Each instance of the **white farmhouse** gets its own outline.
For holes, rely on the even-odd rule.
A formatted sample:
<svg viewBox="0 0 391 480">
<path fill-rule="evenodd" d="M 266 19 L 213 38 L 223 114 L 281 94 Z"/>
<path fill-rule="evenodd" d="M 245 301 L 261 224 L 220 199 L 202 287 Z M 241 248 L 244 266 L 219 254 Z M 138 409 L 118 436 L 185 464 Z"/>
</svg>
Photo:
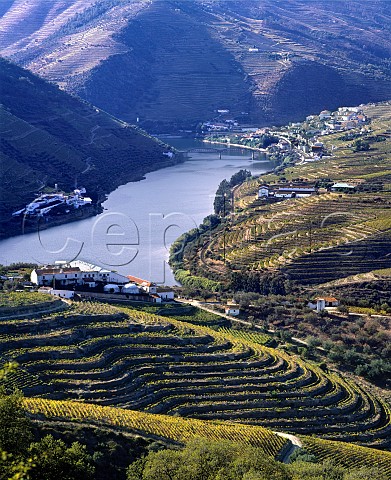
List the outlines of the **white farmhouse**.
<svg viewBox="0 0 391 480">
<path fill-rule="evenodd" d="M 325 310 L 326 308 L 339 306 L 339 301 L 334 297 L 320 297 L 315 299 L 316 300 L 308 302 L 308 307 L 317 311 L 318 313 Z"/>
<path fill-rule="evenodd" d="M 258 198 L 262 198 L 269 197 L 269 194 L 270 190 L 268 185 L 262 185 L 259 187 L 258 194 Z"/>
<path fill-rule="evenodd" d="M 303 198 L 316 194 L 316 189 L 312 187 L 280 187 L 275 193 L 275 197 L 280 198 Z"/>
<path fill-rule="evenodd" d="M 69 263 L 63 262 L 59 262 L 54 265 L 45 266 L 32 271 L 31 276 L 31 282 L 37 285 L 60 286 L 68 286 L 83 285 L 93 287 L 98 283 L 105 283 L 124 284 L 128 283 L 128 279 L 124 276 L 112 271 L 78 260 Z"/>
<path fill-rule="evenodd" d="M 240 313 L 240 308 L 238 304 L 233 303 L 229 303 L 225 308 L 225 314 L 227 315 L 234 316 L 238 316 Z"/>
<path fill-rule="evenodd" d="M 97 281 L 106 283 L 123 284 L 129 283 L 127 277 L 116 272 L 108 270 L 98 266 L 79 260 L 76 260 L 69 263 L 73 267 L 77 267 L 81 270 L 83 274 L 83 278 L 91 278 Z"/>
</svg>

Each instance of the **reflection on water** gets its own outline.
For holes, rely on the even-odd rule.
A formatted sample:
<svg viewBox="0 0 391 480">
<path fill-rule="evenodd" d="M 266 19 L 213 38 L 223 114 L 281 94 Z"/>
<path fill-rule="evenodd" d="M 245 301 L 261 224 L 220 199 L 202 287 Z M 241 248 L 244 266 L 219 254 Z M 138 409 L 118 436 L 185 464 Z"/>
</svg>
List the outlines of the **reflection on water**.
<svg viewBox="0 0 391 480">
<path fill-rule="evenodd" d="M 42 264 L 51 263 L 57 260 L 69 260 L 76 257 L 114 269 L 124 274 L 131 274 L 167 284 L 174 284 L 174 278 L 167 264 L 169 245 L 182 233 L 200 224 L 204 217 L 213 212 L 213 202 L 215 193 L 220 181 L 231 176 L 240 169 L 246 168 L 257 174 L 270 170 L 272 165 L 257 158 L 252 159 L 252 151 L 234 148 L 223 152 L 221 160 L 218 153 L 191 153 L 191 158 L 184 163 L 147 174 L 145 180 L 124 185 L 112 192 L 104 204 L 105 212 L 96 217 L 60 226 L 38 233 L 18 236 L 0 242 L 0 263 L 7 264 L 18 261 L 28 261 Z M 165 139 L 177 148 L 183 150 L 193 148 L 219 148 L 217 146 L 190 139 Z"/>
</svg>

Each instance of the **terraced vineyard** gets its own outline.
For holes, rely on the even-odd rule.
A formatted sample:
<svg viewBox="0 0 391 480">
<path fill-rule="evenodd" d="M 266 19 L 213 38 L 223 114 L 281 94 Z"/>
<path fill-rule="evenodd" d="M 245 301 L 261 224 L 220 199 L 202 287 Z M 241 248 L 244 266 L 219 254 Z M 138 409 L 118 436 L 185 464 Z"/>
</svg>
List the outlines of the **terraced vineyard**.
<svg viewBox="0 0 391 480">
<path fill-rule="evenodd" d="M 240 424 L 210 422 L 192 419 L 185 419 L 131 411 L 118 408 L 106 407 L 67 401 L 57 401 L 29 398 L 24 400 L 24 404 L 29 411 L 36 416 L 43 417 L 49 421 L 58 420 L 78 421 L 118 428 L 143 435 L 181 443 L 196 437 L 201 437 L 211 439 L 226 439 L 237 442 L 247 443 L 263 449 L 265 453 L 273 457 L 280 456 L 287 446 L 286 440 L 267 429 L 257 426 L 251 426 Z M 391 475 L 391 453 L 352 445 L 347 445 L 340 442 L 332 442 L 305 436 L 304 445 L 307 451 L 314 454 L 320 459 L 332 459 L 334 463 L 348 468 L 352 467 L 357 468 L 372 465 L 382 468 L 383 472 Z"/>
<path fill-rule="evenodd" d="M 284 438 L 277 435 L 271 431 L 262 427 L 234 424 L 223 424 L 215 422 L 209 422 L 193 419 L 184 419 L 162 415 L 157 415 L 111 407 L 105 407 L 77 402 L 65 401 L 55 401 L 42 399 L 26 398 L 23 403 L 33 415 L 45 415 L 48 419 L 63 418 L 98 424 L 102 424 L 126 430 L 146 436 L 152 436 L 156 438 L 182 443 L 196 437 L 201 437 L 213 439 L 223 439 L 248 443 L 263 448 L 268 455 L 276 457 L 287 442 Z"/>
<path fill-rule="evenodd" d="M 189 270 L 193 275 L 202 276 L 215 280 L 225 281 L 231 272 L 254 270 L 262 272 L 279 271 L 286 273 L 290 279 L 303 284 L 319 284 L 354 275 L 391 267 L 391 257 L 389 253 L 391 234 L 391 152 L 388 133 L 391 123 L 390 104 L 366 107 L 365 111 L 373 116 L 370 149 L 366 152 L 353 152 L 349 141 L 341 140 L 341 133 L 322 137 L 329 150 L 335 152 L 331 158 L 287 168 L 282 174 L 288 182 L 302 181 L 313 182 L 323 179 L 352 182 L 358 187 L 355 194 L 337 193 L 324 193 L 306 198 L 295 198 L 271 204 L 257 198 L 258 188 L 263 183 L 279 183 L 282 179 L 276 174 L 267 174 L 245 182 L 235 190 L 235 215 L 226 218 L 213 234 L 208 233 L 186 246 L 181 269 Z M 373 140 L 380 137 L 383 141 Z"/>
<path fill-rule="evenodd" d="M 299 280 L 303 283 L 319 283 L 329 281 L 337 278 L 391 266 L 391 258 L 387 256 L 391 229 L 391 195 L 368 194 L 356 195 L 325 194 L 304 199 L 295 199 L 267 206 L 261 214 L 250 210 L 251 215 L 244 215 L 231 223 L 217 236 L 212 236 L 209 244 L 203 246 L 203 250 L 198 259 L 198 268 L 206 277 L 209 270 L 216 270 L 219 266 L 225 270 L 258 269 L 274 270 L 280 268 L 287 271 L 292 279 Z M 224 254 L 226 262 L 223 266 Z"/>
<path fill-rule="evenodd" d="M 273 430 L 303 434 L 316 434 L 325 438 L 384 448 L 391 444 L 390 406 L 370 392 L 334 373 L 327 373 L 298 357 L 261 345 L 261 339 L 232 332 L 226 329 L 217 330 L 139 311 L 88 303 L 73 305 L 68 311 L 26 320 L 0 320 L 0 334 L 1 362 L 16 360 L 20 366 L 18 374 L 9 377 L 8 386 L 16 386 L 22 389 L 27 397 L 38 397 L 42 399 L 75 400 L 103 406 L 114 406 L 151 413 L 194 418 L 201 420 L 222 420 L 263 426 Z"/>
<path fill-rule="evenodd" d="M 229 2 L 210 0 L 141 1 L 129 0 L 52 0 L 31 0 L 26 3 L 13 1 L 0 8 L 0 49 L 2 56 L 9 57 L 38 74 L 126 121 L 133 122 L 139 117 L 142 125 L 148 127 L 160 125 L 175 129 L 179 126 L 192 126 L 213 116 L 218 108 L 228 108 L 233 116 L 245 114 L 245 123 L 250 119 L 266 125 L 297 120 L 312 112 L 339 105 L 390 99 L 390 78 L 387 60 L 390 50 L 387 30 L 391 18 L 384 2 L 336 2 L 287 0 L 279 3 L 274 0 Z"/>
</svg>

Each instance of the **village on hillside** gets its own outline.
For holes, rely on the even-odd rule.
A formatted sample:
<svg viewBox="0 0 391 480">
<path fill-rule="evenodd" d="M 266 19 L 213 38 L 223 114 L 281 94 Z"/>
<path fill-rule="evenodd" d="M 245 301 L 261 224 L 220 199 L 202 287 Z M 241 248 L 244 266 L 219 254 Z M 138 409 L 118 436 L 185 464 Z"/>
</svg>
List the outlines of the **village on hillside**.
<svg viewBox="0 0 391 480">
<path fill-rule="evenodd" d="M 236 119 L 229 117 L 229 110 L 218 110 L 217 121 L 209 121 L 202 124 L 201 129 L 205 142 L 220 143 L 229 146 L 243 147 L 261 151 L 278 161 L 280 154 L 289 155 L 298 162 L 312 162 L 320 159 L 325 156 L 329 156 L 333 152 L 328 152 L 319 137 L 339 132 L 348 132 L 346 139 L 355 139 L 370 132 L 370 118 L 364 114 L 362 106 L 356 107 L 341 107 L 334 111 L 324 110 L 318 115 L 307 116 L 304 122 L 292 123 L 282 127 L 266 127 L 260 128 L 250 125 L 241 125 Z M 355 129 L 354 133 L 348 134 L 351 129 Z"/>
<path fill-rule="evenodd" d="M 333 145 L 327 148 L 321 137 L 341 132 L 340 140 L 352 140 L 351 148 L 357 151 L 367 149 L 367 143 L 363 138 L 371 132 L 370 119 L 364 112 L 363 107 L 341 107 L 334 111 L 324 110 L 318 115 L 308 115 L 303 123 L 292 123 L 283 127 L 258 128 L 251 126 L 242 126 L 234 119 L 225 117 L 229 116 L 229 110 L 218 110 L 218 122 L 207 122 L 202 125 L 205 142 L 221 144 L 231 147 L 242 147 L 261 152 L 271 161 L 276 164 L 275 172 L 282 171 L 285 167 L 319 161 L 323 159 L 330 158 L 337 147 Z M 270 203 L 289 198 L 303 198 L 320 193 L 332 192 L 353 193 L 357 191 L 358 185 L 352 182 L 333 182 L 330 178 L 326 185 L 301 181 L 289 185 L 284 182 L 280 184 L 266 185 L 260 185 L 256 198 Z"/>
</svg>

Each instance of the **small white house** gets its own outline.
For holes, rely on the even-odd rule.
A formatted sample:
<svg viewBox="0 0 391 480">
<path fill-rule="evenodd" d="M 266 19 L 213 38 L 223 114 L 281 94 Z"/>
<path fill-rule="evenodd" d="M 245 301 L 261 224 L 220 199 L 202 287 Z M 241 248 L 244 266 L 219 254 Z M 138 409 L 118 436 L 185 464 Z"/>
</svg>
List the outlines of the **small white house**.
<svg viewBox="0 0 391 480">
<path fill-rule="evenodd" d="M 322 110 L 324 111 L 320 112 L 319 117 L 320 120 L 329 119 L 331 116 L 331 112 L 327 110 Z"/>
<path fill-rule="evenodd" d="M 157 294 L 162 300 L 167 301 L 174 300 L 174 291 L 171 289 L 173 288 L 165 287 L 157 287 Z"/>
<path fill-rule="evenodd" d="M 351 191 L 355 190 L 355 186 L 347 183 L 341 182 L 332 184 L 331 191 L 335 192 L 342 191 Z"/>
<path fill-rule="evenodd" d="M 238 316 L 240 313 L 240 308 L 238 304 L 230 303 L 232 304 L 228 304 L 225 308 L 225 314 L 227 315 L 234 316 Z"/>
<path fill-rule="evenodd" d="M 72 290 L 67 290 L 51 289 L 50 294 L 62 298 L 70 299 L 74 298 L 75 292 Z"/>
<path fill-rule="evenodd" d="M 62 298 L 66 298 L 69 299 L 74 298 L 75 292 L 72 290 L 67 290 L 55 289 L 48 287 L 42 287 L 38 289 L 39 294 L 40 293 L 45 293 Z"/>
<path fill-rule="evenodd" d="M 320 312 L 330 307 L 336 307 L 340 304 L 338 300 L 334 297 L 321 297 L 319 298 L 314 299 L 316 300 L 308 302 L 308 307 L 317 311 L 318 312 Z"/>
<path fill-rule="evenodd" d="M 269 186 L 267 185 L 262 185 L 259 187 L 258 194 L 258 198 L 262 198 L 269 197 Z"/>
</svg>

